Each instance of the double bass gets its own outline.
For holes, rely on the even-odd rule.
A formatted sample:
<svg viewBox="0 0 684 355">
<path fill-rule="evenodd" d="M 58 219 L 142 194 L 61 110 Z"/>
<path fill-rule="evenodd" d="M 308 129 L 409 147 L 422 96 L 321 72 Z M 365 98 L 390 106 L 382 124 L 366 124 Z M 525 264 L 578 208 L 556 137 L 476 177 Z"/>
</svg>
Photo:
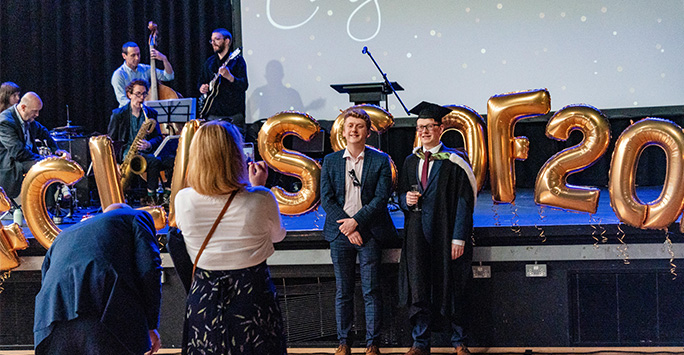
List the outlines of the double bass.
<svg viewBox="0 0 684 355">
<path fill-rule="evenodd" d="M 183 98 L 180 94 L 171 88 L 158 82 L 156 70 L 156 60 L 150 58 L 150 64 L 151 68 L 150 73 L 150 86 L 149 93 L 145 101 L 151 101 Z M 150 31 L 149 41 L 148 42 L 150 50 L 155 49 L 157 42 L 157 25 L 151 20 L 148 24 L 148 28 Z"/>
</svg>

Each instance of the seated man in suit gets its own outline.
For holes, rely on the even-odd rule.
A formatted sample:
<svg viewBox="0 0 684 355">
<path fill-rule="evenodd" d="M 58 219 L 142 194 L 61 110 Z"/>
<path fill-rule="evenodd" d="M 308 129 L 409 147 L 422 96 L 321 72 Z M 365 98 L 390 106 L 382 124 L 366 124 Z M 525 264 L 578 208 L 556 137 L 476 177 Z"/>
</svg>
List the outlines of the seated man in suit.
<svg viewBox="0 0 684 355">
<path fill-rule="evenodd" d="M 134 140 L 146 118 L 155 120 L 154 128 L 139 142 L 138 146 L 134 147 L 147 163 L 147 195 L 142 204 L 149 205 L 161 203 L 167 207 L 170 194 L 170 186 L 172 170 L 175 158 L 171 155 L 163 155 L 157 156 L 153 154 L 163 140 L 158 122 L 156 122 L 157 111 L 143 105 L 143 101 L 147 97 L 149 86 L 145 80 L 138 79 L 130 82 L 126 87 L 126 92 L 130 101 L 127 105 L 113 110 L 108 128 L 108 135 L 115 142 L 120 141 L 124 143 L 121 153 L 117 158 L 121 163 L 128 153 Z M 163 185 L 165 190 L 163 196 L 156 196 L 161 170 L 166 171 L 167 182 Z"/>
<path fill-rule="evenodd" d="M 154 354 L 161 346 L 158 332 L 161 298 L 161 262 L 153 220 L 149 213 L 133 209 L 125 204 L 112 204 L 101 214 L 79 223 L 61 232 L 46 253 L 42 268 L 42 281 L 41 288 L 35 299 L 34 342 L 37 354 Z"/>
<path fill-rule="evenodd" d="M 16 198 L 20 194 L 23 177 L 33 165 L 44 157 L 39 152 L 38 147 L 44 143 L 55 154 L 70 158 L 69 153 L 58 149 L 57 144 L 44 126 L 35 120 L 43 106 L 43 102 L 35 92 L 27 92 L 17 104 L 0 113 L 0 184 L 10 198 Z M 67 188 L 62 188 L 66 198 L 70 193 Z"/>
<path fill-rule="evenodd" d="M 363 110 L 351 108 L 344 113 L 343 136 L 346 140 L 347 145 L 346 149 L 326 155 L 321 172 L 321 203 L 326 213 L 324 232 L 325 239 L 329 242 L 336 281 L 336 315 L 339 346 L 334 355 L 351 355 L 351 341 L 349 337 L 353 321 L 354 307 L 353 303 L 356 274 L 356 260 L 358 255 L 365 308 L 366 328 L 366 354 L 373 355 L 380 354 L 378 347 L 382 312 L 381 301 L 380 269 L 381 261 L 381 243 L 385 240 L 397 236 L 396 230 L 390 217 L 387 206 L 392 186 L 392 175 L 390 161 L 388 155 L 365 145 L 367 139 L 370 135 L 371 123 L 369 115 Z"/>
</svg>

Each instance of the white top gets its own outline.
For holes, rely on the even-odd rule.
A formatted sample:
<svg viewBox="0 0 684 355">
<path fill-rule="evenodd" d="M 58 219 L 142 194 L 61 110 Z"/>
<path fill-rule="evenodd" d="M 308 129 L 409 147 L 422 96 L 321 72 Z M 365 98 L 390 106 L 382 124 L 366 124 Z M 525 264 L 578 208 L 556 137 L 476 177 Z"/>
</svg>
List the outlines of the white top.
<svg viewBox="0 0 684 355">
<path fill-rule="evenodd" d="M 273 194 L 268 189 L 261 187 L 249 187 L 238 192 L 219 224 L 214 234 L 207 245 L 198 262 L 198 267 L 207 270 L 236 270 L 258 265 L 274 253 L 273 242 L 278 242 L 284 239 L 286 230 L 282 227 L 278 205 Z M 185 188 L 176 195 L 174 203 L 178 228 L 182 230 L 188 253 L 193 262 L 208 233 L 230 195 L 210 196 L 198 194 L 193 188 Z"/>
<path fill-rule="evenodd" d="M 365 152 L 364 150 L 355 159 L 346 148 L 343 157 L 346 161 L 345 184 L 345 201 L 343 209 L 347 214 L 349 216 L 353 216 L 362 208 L 361 191 L 361 186 L 355 186 L 350 172 L 354 169 L 354 174 L 359 183 L 361 183 Z"/>
</svg>

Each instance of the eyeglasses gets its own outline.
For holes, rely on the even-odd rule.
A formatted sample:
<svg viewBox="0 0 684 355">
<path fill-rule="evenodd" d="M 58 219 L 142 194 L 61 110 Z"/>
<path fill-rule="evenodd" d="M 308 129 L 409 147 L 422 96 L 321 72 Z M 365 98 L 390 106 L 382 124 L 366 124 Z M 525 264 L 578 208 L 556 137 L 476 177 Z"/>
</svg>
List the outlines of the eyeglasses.
<svg viewBox="0 0 684 355">
<path fill-rule="evenodd" d="M 356 170 L 352 169 L 348 172 L 350 176 L 351 177 L 353 186 L 358 187 L 362 186 L 361 185 L 361 184 L 355 173 L 355 171 Z"/>
<path fill-rule="evenodd" d="M 421 132 L 419 131 L 426 130 L 431 130 L 436 127 L 439 126 L 440 126 L 440 124 L 432 123 L 433 124 L 421 125 L 416 126 L 416 131 Z"/>
<path fill-rule="evenodd" d="M 218 38 L 216 39 L 210 39 L 209 44 L 217 43 L 223 40 L 225 40 L 225 38 Z"/>
<path fill-rule="evenodd" d="M 132 95 L 134 95 L 140 98 L 144 98 L 148 96 L 148 92 L 137 92 L 139 93 L 133 92 Z"/>
</svg>

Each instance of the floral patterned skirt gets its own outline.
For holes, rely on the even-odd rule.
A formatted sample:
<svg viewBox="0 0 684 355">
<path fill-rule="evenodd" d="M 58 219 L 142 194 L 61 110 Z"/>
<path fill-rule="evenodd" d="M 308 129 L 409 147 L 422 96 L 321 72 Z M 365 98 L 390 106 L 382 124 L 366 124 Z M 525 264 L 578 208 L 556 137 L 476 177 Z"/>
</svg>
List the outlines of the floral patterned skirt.
<svg viewBox="0 0 684 355">
<path fill-rule="evenodd" d="M 264 262 L 258 265 L 240 270 L 210 271 L 197 268 L 194 281 L 187 299 L 186 324 L 188 333 L 187 354 L 254 354 L 275 355 L 286 354 L 286 344 L 281 313 L 277 300 L 276 293 L 267 264 Z"/>
</svg>

